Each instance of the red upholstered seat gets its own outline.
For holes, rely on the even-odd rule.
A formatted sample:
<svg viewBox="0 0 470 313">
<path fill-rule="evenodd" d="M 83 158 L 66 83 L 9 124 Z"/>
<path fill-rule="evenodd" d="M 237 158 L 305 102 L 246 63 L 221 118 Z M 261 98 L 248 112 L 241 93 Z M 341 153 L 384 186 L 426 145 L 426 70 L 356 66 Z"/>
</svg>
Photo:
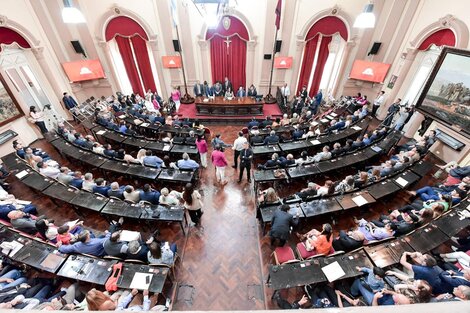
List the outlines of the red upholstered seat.
<svg viewBox="0 0 470 313">
<path fill-rule="evenodd" d="M 315 249 L 311 251 L 307 251 L 305 246 L 303 242 L 301 242 L 297 244 L 297 250 L 299 254 L 299 255 L 302 259 L 306 259 L 313 256 L 317 254 L 316 250 Z"/>
<path fill-rule="evenodd" d="M 283 247 L 277 247 L 274 252 L 274 256 L 277 263 L 278 264 L 282 264 L 289 261 L 297 259 L 295 258 L 294 252 L 290 246 L 286 245 Z"/>
</svg>

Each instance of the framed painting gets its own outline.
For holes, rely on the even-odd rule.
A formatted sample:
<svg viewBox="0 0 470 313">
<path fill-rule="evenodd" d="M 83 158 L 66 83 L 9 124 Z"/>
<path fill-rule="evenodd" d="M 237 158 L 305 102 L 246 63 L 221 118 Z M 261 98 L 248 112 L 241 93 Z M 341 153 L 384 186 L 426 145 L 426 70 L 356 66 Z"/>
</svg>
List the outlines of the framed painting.
<svg viewBox="0 0 470 313">
<path fill-rule="evenodd" d="M 416 107 L 420 112 L 450 126 L 470 138 L 470 51 L 446 47 L 442 51 L 429 77 L 417 102 Z"/>
<path fill-rule="evenodd" d="M 19 118 L 24 115 L 21 109 L 12 93 L 1 74 L 0 75 L 0 126 L 4 125 L 14 120 Z"/>
</svg>

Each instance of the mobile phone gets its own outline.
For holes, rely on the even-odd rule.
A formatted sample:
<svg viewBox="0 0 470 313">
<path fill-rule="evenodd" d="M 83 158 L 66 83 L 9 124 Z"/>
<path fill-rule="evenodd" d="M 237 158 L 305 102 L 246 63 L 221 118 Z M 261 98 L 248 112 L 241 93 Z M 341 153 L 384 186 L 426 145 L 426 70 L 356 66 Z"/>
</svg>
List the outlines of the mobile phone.
<svg viewBox="0 0 470 313">
<path fill-rule="evenodd" d="M 146 284 L 148 285 L 150 282 L 150 276 L 146 276 Z"/>
</svg>

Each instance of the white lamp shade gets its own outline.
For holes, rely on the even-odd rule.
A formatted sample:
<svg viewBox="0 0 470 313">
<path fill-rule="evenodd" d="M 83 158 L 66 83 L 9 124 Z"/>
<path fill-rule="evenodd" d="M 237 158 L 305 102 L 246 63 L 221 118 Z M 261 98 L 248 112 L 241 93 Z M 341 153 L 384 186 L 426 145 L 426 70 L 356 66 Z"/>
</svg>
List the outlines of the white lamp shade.
<svg viewBox="0 0 470 313">
<path fill-rule="evenodd" d="M 375 16 L 373 12 L 373 4 L 369 4 L 365 6 L 364 10 L 356 19 L 353 25 L 353 27 L 358 28 L 371 28 L 375 27 Z"/>
<path fill-rule="evenodd" d="M 73 7 L 64 7 L 62 11 L 62 18 L 64 23 L 70 23 L 74 24 L 79 23 L 85 23 L 86 21 L 82 13 L 77 8 Z"/>
</svg>

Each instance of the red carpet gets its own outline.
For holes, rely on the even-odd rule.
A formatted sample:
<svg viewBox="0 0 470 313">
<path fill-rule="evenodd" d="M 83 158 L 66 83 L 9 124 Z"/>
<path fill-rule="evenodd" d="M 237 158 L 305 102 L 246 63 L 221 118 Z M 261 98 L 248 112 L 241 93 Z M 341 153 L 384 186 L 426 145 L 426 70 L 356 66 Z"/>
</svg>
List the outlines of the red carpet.
<svg viewBox="0 0 470 313">
<path fill-rule="evenodd" d="M 217 116 L 205 115 L 197 115 L 196 107 L 195 103 L 191 104 L 181 104 L 179 109 L 177 112 L 178 115 L 183 118 L 199 119 L 210 120 L 210 119 L 217 120 L 223 119 L 238 120 L 249 120 L 254 116 L 248 115 L 244 116 L 224 115 Z M 282 117 L 282 113 L 279 108 L 277 104 L 263 104 L 263 112 L 264 116 L 256 116 L 257 119 L 261 119 L 267 116 L 271 116 L 273 118 Z"/>
</svg>

